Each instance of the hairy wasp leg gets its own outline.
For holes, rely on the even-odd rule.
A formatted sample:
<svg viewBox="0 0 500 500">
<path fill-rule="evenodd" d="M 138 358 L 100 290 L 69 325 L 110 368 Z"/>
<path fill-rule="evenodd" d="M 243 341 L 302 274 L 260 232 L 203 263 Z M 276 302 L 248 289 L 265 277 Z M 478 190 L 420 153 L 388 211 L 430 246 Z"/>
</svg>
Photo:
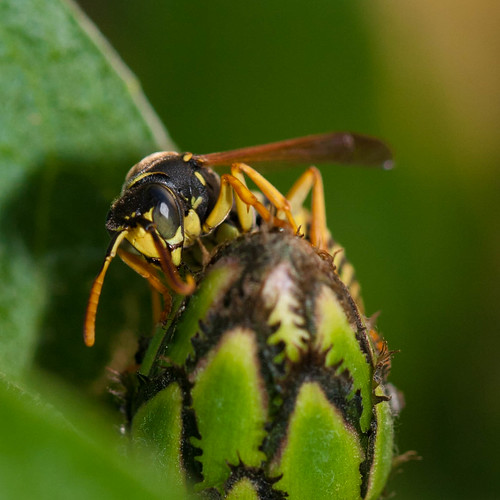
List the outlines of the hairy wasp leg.
<svg viewBox="0 0 500 500">
<path fill-rule="evenodd" d="M 329 251 L 329 244 L 331 239 L 329 231 L 327 227 L 323 181 L 321 174 L 316 167 L 312 166 L 299 177 L 288 193 L 287 198 L 290 204 L 293 214 L 299 212 L 308 194 L 312 191 L 310 233 L 309 238 L 312 245 L 323 251 Z"/>
<path fill-rule="evenodd" d="M 118 250 L 118 254 L 123 261 L 132 269 L 145 279 L 147 279 L 152 289 L 160 294 L 163 298 L 163 308 L 159 308 L 157 301 L 153 300 L 153 310 L 154 320 L 165 321 L 171 310 L 172 302 L 171 293 L 165 284 L 158 278 L 156 268 L 139 256 L 125 250 Z M 157 312 L 161 309 L 161 313 Z"/>
</svg>

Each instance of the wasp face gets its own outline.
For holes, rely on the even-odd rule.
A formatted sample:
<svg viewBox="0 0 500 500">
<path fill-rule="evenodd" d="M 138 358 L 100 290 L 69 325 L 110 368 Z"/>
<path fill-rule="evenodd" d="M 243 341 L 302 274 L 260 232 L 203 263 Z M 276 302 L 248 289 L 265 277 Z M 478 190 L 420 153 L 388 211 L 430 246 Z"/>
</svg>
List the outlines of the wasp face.
<svg viewBox="0 0 500 500">
<path fill-rule="evenodd" d="M 152 226 L 171 253 L 174 264 L 179 266 L 181 258 L 181 252 L 184 241 L 184 232 L 182 212 L 178 198 L 172 190 L 164 185 L 156 183 L 145 183 L 127 189 L 120 198 L 114 202 L 108 214 L 106 225 L 109 232 L 113 234 L 118 232 L 127 231 L 126 239 L 134 248 L 138 252 L 146 257 L 159 259 L 158 251 L 149 232 Z M 134 206 L 134 212 L 129 210 Z"/>
</svg>

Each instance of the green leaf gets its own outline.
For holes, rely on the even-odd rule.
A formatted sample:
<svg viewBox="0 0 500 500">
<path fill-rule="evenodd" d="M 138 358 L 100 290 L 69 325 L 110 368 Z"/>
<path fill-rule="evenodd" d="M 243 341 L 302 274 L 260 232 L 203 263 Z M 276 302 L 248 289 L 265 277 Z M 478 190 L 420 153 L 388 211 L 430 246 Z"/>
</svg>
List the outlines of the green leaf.
<svg viewBox="0 0 500 500">
<path fill-rule="evenodd" d="M 83 314 L 90 281 L 98 268 L 106 243 L 103 220 L 112 197 L 116 195 L 127 169 L 144 155 L 156 149 L 172 147 L 164 131 L 147 104 L 136 81 L 88 21 L 73 4 L 59 0 L 5 0 L 0 3 L 0 94 L 3 98 L 0 116 L 0 233 L 0 329 L 2 333 L 0 355 L 2 370 L 20 377 L 32 361 L 39 341 L 43 337 L 38 353 L 39 362 L 50 369 L 62 371 L 79 383 L 92 372 L 93 363 L 83 365 L 76 362 Z M 93 364 L 104 361 L 96 356 Z"/>
<path fill-rule="evenodd" d="M 266 402 L 262 388 L 264 384 L 260 376 L 255 335 L 252 331 L 240 328 L 236 328 L 224 334 L 218 346 L 196 370 L 192 394 L 193 404 L 201 439 L 192 438 L 192 443 L 203 451 L 199 459 L 203 466 L 202 473 L 205 481 L 195 486 L 199 490 L 214 486 L 220 488 L 230 473 L 229 464 L 237 466 L 241 460 L 246 466 L 258 466 L 266 457 L 259 447 L 265 435 L 264 425 L 267 417 Z"/>
<path fill-rule="evenodd" d="M 181 459 L 182 453 L 182 392 L 178 384 L 174 383 L 161 391 L 151 399 L 141 406 L 134 417 L 131 434 L 135 448 L 152 455 L 152 462 L 162 472 L 172 471 L 170 476 L 179 486 L 184 488 L 186 484 L 185 473 Z"/>
<path fill-rule="evenodd" d="M 136 81 L 88 21 L 72 3 L 59 0 L 5 0 L 0 3 L 0 93 L 2 100 L 0 119 L 0 290 L 0 364 L 2 372 L 13 378 L 41 384 L 39 371 L 31 370 L 35 363 L 81 385 L 95 377 L 97 368 L 107 363 L 106 342 L 101 342 L 102 350 L 84 350 L 81 340 L 82 321 L 91 281 L 98 268 L 107 243 L 103 220 L 111 200 L 118 192 L 126 171 L 143 156 L 157 149 L 173 149 L 164 131 L 150 109 Z M 95 420 L 96 409 L 83 404 L 83 398 L 52 383 L 37 395 L 2 379 L 0 383 L 0 498 L 153 498 L 178 497 L 174 482 L 165 490 L 165 477 L 159 479 L 146 456 L 137 460 L 122 453 L 111 418 Z M 120 328 L 119 317 L 124 308 L 121 298 L 110 308 L 101 308 L 104 318 L 97 326 L 112 322 Z M 109 291 L 121 284 L 112 277 L 106 284 Z M 81 361 L 84 351 L 86 362 Z"/>
<path fill-rule="evenodd" d="M 259 497 L 253 486 L 251 482 L 248 478 L 243 478 L 234 485 L 229 492 L 226 497 L 227 500 L 259 500 Z"/>
<path fill-rule="evenodd" d="M 168 491 L 168 498 L 180 498 L 174 482 L 166 491 L 164 484 L 149 465 L 147 460 L 138 461 L 119 453 L 117 438 L 95 428 L 95 422 L 86 421 L 85 436 L 81 431 L 84 419 L 82 415 L 74 417 L 70 422 L 50 404 L 43 403 L 39 396 L 28 393 L 19 388 L 0 381 L 0 440 L 1 444 L 0 463 L 0 497 L 5 499 L 32 498 L 52 500 L 58 498 L 91 499 L 162 499 Z M 79 407 L 77 400 L 73 406 Z"/>
<path fill-rule="evenodd" d="M 216 306 L 223 298 L 230 286 L 238 276 L 240 272 L 240 267 L 236 264 L 227 264 L 213 267 L 204 278 L 195 294 L 190 298 L 186 312 L 179 319 L 172 339 L 166 352 L 168 359 L 172 362 L 180 365 L 184 363 L 189 355 L 194 355 L 194 350 L 191 341 L 194 336 L 200 331 L 199 323 L 205 316 L 209 308 Z"/>
<path fill-rule="evenodd" d="M 282 478 L 275 485 L 276 489 L 286 491 L 291 498 L 304 499 L 308 498 L 321 499 L 339 498 L 345 500 L 356 500 L 360 498 L 361 477 L 359 467 L 363 459 L 363 453 L 356 432 L 347 425 L 339 411 L 328 400 L 319 385 L 313 382 L 307 382 L 302 385 L 298 395 L 287 433 L 281 456 L 274 465 L 272 472 L 276 476 L 283 474 Z"/>
<path fill-rule="evenodd" d="M 374 408 L 377 424 L 376 430 L 373 461 L 370 472 L 368 486 L 368 490 L 364 500 L 375 500 L 379 498 L 383 491 L 391 471 L 392 466 L 394 441 L 394 422 L 390 403 L 386 401 L 380 401 Z M 385 396 L 383 389 L 380 386 L 375 389 L 375 396 Z"/>
<path fill-rule="evenodd" d="M 344 310 L 331 289 L 323 286 L 322 291 L 317 300 L 318 332 L 318 344 L 323 351 L 327 351 L 326 366 L 332 366 L 341 362 L 338 373 L 348 370 L 353 379 L 353 387 L 355 391 L 359 389 L 361 393 L 363 407 L 360 422 L 362 431 L 366 432 L 370 425 L 372 413 L 372 369 L 361 349 L 353 329 L 349 323 Z"/>
</svg>

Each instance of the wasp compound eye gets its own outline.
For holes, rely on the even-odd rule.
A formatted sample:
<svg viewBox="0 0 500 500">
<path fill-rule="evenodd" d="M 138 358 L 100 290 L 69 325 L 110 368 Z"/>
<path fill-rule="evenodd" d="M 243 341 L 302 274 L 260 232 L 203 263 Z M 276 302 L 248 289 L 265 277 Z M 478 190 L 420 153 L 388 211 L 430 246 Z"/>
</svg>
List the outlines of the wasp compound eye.
<svg viewBox="0 0 500 500">
<path fill-rule="evenodd" d="M 167 241 L 174 237 L 181 226 L 181 216 L 178 204 L 173 194 L 169 189 L 159 185 L 148 186 L 149 194 L 153 203 L 153 207 L 152 218 L 157 230 L 161 237 Z"/>
</svg>

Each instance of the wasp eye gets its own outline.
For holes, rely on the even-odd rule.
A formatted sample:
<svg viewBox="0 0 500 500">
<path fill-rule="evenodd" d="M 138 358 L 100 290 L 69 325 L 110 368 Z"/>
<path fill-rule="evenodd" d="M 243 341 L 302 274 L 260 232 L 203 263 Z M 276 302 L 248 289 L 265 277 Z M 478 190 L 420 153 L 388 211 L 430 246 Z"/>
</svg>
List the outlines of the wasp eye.
<svg viewBox="0 0 500 500">
<path fill-rule="evenodd" d="M 154 196 L 155 202 L 153 212 L 153 222 L 155 223 L 158 233 L 167 241 L 175 236 L 181 225 L 181 218 L 179 208 L 173 193 L 168 189 L 161 186 L 150 186 L 150 193 Z"/>
</svg>

